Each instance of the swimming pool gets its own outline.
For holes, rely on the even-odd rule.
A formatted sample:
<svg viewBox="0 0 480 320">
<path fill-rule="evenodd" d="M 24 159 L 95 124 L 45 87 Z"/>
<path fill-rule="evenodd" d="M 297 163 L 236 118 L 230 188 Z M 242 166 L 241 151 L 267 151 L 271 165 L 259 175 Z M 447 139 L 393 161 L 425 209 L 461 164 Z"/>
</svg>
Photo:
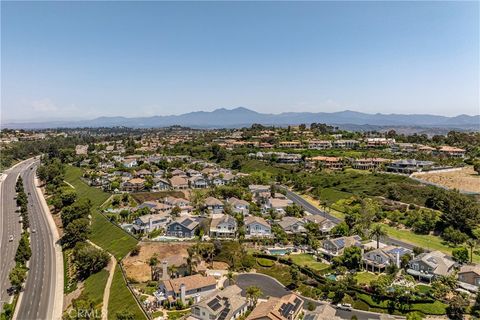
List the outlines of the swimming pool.
<svg viewBox="0 0 480 320">
<path fill-rule="evenodd" d="M 266 250 L 272 255 L 285 255 L 290 253 L 290 249 L 282 248 L 270 248 Z"/>
</svg>

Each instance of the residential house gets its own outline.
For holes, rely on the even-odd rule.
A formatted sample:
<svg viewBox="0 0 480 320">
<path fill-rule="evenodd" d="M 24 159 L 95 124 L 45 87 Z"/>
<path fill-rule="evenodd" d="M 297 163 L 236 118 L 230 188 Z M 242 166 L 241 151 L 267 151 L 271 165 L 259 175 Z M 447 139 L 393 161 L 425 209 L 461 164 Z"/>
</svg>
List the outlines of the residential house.
<svg viewBox="0 0 480 320">
<path fill-rule="evenodd" d="M 183 178 L 187 177 L 187 174 L 182 170 L 178 169 L 174 169 L 171 173 L 172 177 L 178 176 L 181 177 L 185 177 Z"/>
<path fill-rule="evenodd" d="M 375 138 L 368 138 L 366 139 L 367 145 L 367 147 L 372 148 L 381 147 L 385 147 L 390 146 L 395 143 L 395 139 L 389 138 L 385 138 L 377 137 Z"/>
<path fill-rule="evenodd" d="M 132 168 L 137 166 L 138 164 L 137 160 L 134 158 L 128 158 L 130 159 L 125 159 L 123 162 L 123 166 L 127 168 Z"/>
<path fill-rule="evenodd" d="M 275 210 L 276 211 L 281 214 L 284 214 L 287 207 L 293 204 L 292 200 L 286 199 L 269 198 L 266 203 L 265 206 L 265 210 L 267 211 L 271 209 Z"/>
<path fill-rule="evenodd" d="M 205 276 L 198 274 L 172 279 L 167 279 L 160 282 L 158 296 L 160 300 L 166 300 L 173 304 L 178 298 L 185 304 L 189 298 L 198 298 L 212 293 L 216 288 L 216 279 L 212 276 Z"/>
<path fill-rule="evenodd" d="M 189 179 L 189 184 L 191 188 L 199 189 L 203 189 L 208 187 L 208 181 L 202 176 L 194 176 Z"/>
<path fill-rule="evenodd" d="M 181 198 L 177 198 L 172 196 L 168 196 L 163 199 L 162 202 L 173 207 L 178 207 L 181 209 L 181 213 L 186 214 L 192 212 L 193 208 L 188 200 Z"/>
<path fill-rule="evenodd" d="M 332 148 L 332 144 L 331 141 L 327 140 L 310 140 L 308 143 L 308 149 L 321 150 L 329 149 Z"/>
<path fill-rule="evenodd" d="M 173 176 L 173 177 L 169 179 L 170 184 L 174 190 L 181 190 L 188 189 L 189 186 L 188 181 L 186 178 L 176 175 L 178 176 Z"/>
<path fill-rule="evenodd" d="M 148 170 L 144 169 L 142 169 L 140 170 L 135 173 L 136 178 L 137 177 L 139 177 L 144 178 L 148 176 L 152 176 L 152 172 Z"/>
<path fill-rule="evenodd" d="M 386 166 L 387 170 L 388 171 L 392 172 L 410 174 L 414 172 L 418 172 L 429 168 L 433 166 L 434 163 L 431 161 L 423 161 L 412 159 L 406 159 L 402 160 L 399 160 L 393 161 Z"/>
<path fill-rule="evenodd" d="M 342 320 L 342 318 L 338 316 L 336 316 L 337 309 L 333 307 L 329 304 L 322 304 L 318 306 L 317 306 L 315 310 L 311 311 L 306 311 L 303 320 Z"/>
<path fill-rule="evenodd" d="M 160 177 L 157 177 L 153 178 L 153 185 L 152 190 L 155 191 L 169 190 L 171 187 L 170 182 L 167 180 Z"/>
<path fill-rule="evenodd" d="M 363 158 L 361 159 L 353 159 L 351 160 L 351 164 L 352 168 L 360 170 L 365 170 L 376 169 L 380 167 L 380 166 L 388 161 L 387 159 L 379 158 Z"/>
<path fill-rule="evenodd" d="M 181 238 L 190 238 L 194 237 L 196 231 L 199 225 L 198 220 L 190 217 L 181 217 L 176 219 L 167 225 L 166 235 Z"/>
<path fill-rule="evenodd" d="M 318 225 L 320 233 L 327 234 L 335 227 L 335 223 L 334 223 L 330 220 L 320 215 L 313 214 L 309 214 L 304 217 L 305 224 L 306 223 L 314 223 Z"/>
<path fill-rule="evenodd" d="M 343 168 L 344 164 L 342 158 L 338 157 L 318 156 L 313 157 L 307 158 L 307 161 L 318 166 L 329 169 L 334 170 L 339 170 Z"/>
<path fill-rule="evenodd" d="M 248 309 L 248 306 L 246 298 L 241 296 L 242 289 L 236 285 L 226 287 L 224 290 L 218 290 L 211 294 L 192 306 L 191 309 L 192 316 L 197 319 L 204 320 L 232 320 L 237 319 L 246 313 Z"/>
<path fill-rule="evenodd" d="M 457 158 L 464 158 L 466 153 L 466 150 L 464 149 L 448 146 L 443 146 L 434 152 L 438 155 L 443 155 L 448 157 Z"/>
<path fill-rule="evenodd" d="M 458 273 L 458 278 L 459 286 L 463 288 L 472 292 L 477 292 L 480 286 L 480 265 L 463 265 L 460 269 Z"/>
<path fill-rule="evenodd" d="M 204 201 L 204 205 L 210 212 L 215 214 L 223 212 L 224 206 L 223 202 L 216 198 L 212 197 L 207 197 Z"/>
<path fill-rule="evenodd" d="M 245 320 L 294 320 L 298 319 L 303 309 L 304 300 L 296 295 L 292 293 L 284 296 L 280 298 L 273 297 L 269 297 L 267 301 L 259 302 L 256 306 L 251 312 Z"/>
<path fill-rule="evenodd" d="M 145 180 L 141 178 L 134 178 L 127 181 L 122 184 L 122 189 L 127 192 L 137 192 L 142 191 L 145 187 Z"/>
<path fill-rule="evenodd" d="M 213 218 L 210 224 L 210 228 L 209 233 L 211 238 L 235 238 L 237 230 L 237 222 L 235 218 L 229 215 L 221 214 Z"/>
<path fill-rule="evenodd" d="M 356 140 L 333 140 L 332 143 L 333 148 L 346 149 L 352 149 L 358 146 L 359 144 L 360 143 Z"/>
<path fill-rule="evenodd" d="M 362 262 L 366 270 L 370 270 L 373 272 L 381 272 L 385 270 L 389 265 L 395 265 L 400 268 L 401 257 L 406 254 L 410 254 L 413 252 L 410 250 L 402 247 L 394 246 L 386 246 L 384 247 L 365 252 L 362 256 Z"/>
<path fill-rule="evenodd" d="M 241 213 L 244 215 L 248 214 L 249 212 L 249 202 L 234 197 L 230 197 L 232 198 L 227 199 L 227 204 L 228 202 L 231 206 L 233 211 L 237 213 Z"/>
<path fill-rule="evenodd" d="M 433 251 L 420 254 L 412 259 L 409 263 L 409 267 L 406 272 L 411 275 L 417 277 L 422 280 L 426 280 L 430 281 L 434 278 L 440 276 L 445 276 L 451 274 L 455 266 L 455 262 L 450 257 L 443 253 L 439 251 Z"/>
<path fill-rule="evenodd" d="M 283 217 L 278 223 L 278 224 L 287 234 L 291 234 L 302 233 L 306 232 L 306 228 L 305 230 L 304 225 L 305 224 L 304 220 L 299 218 L 294 217 L 290 217 L 286 216 L 288 217 Z"/>
<path fill-rule="evenodd" d="M 291 149 L 297 149 L 302 148 L 302 143 L 299 141 L 283 141 L 278 143 L 280 148 Z"/>
<path fill-rule="evenodd" d="M 246 230 L 246 236 L 247 238 L 256 237 L 271 237 L 272 235 L 271 227 L 269 223 L 264 219 L 260 217 L 256 216 L 248 216 L 244 218 L 244 223 Z"/>
<path fill-rule="evenodd" d="M 325 257 L 330 258 L 340 256 L 343 254 L 345 248 L 354 246 L 361 247 L 361 238 L 357 235 L 353 235 L 355 236 L 342 237 L 330 239 L 327 239 L 322 242 L 322 246 L 319 250 Z"/>
<path fill-rule="evenodd" d="M 161 213 L 144 215 L 137 218 L 133 223 L 132 230 L 136 233 L 149 233 L 157 229 L 165 229 L 168 224 L 171 220 L 170 218 L 170 214 L 166 212 Z"/>
</svg>

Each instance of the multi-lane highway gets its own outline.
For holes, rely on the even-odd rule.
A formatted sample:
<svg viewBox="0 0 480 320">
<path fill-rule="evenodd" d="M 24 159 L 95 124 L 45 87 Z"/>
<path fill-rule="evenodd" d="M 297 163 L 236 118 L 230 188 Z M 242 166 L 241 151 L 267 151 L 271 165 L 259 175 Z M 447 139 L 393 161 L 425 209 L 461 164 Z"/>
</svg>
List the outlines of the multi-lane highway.
<svg viewBox="0 0 480 320">
<path fill-rule="evenodd" d="M 0 226 L 1 230 L 0 245 L 0 310 L 2 309 L 5 302 L 10 302 L 11 298 L 7 291 L 10 287 L 10 283 L 8 277 L 9 273 L 15 264 L 14 259 L 21 233 L 21 225 L 19 222 L 19 214 L 16 210 L 16 205 L 15 194 L 16 196 L 15 186 L 18 175 L 25 170 L 31 162 L 23 162 L 8 170 L 2 176 L 0 182 L 0 197 L 1 201 L 0 208 Z M 13 241 L 8 241 L 11 234 L 13 237 Z"/>
<path fill-rule="evenodd" d="M 6 256 L 6 267 L 12 266 L 19 236 L 21 231 L 17 213 L 10 211 L 15 211 L 14 193 L 16 177 L 19 173 L 23 179 L 25 188 L 28 198 L 28 211 L 30 223 L 30 233 L 32 253 L 29 263 L 29 270 L 24 288 L 16 308 L 15 319 L 55 319 L 54 306 L 56 298 L 57 281 L 62 281 L 64 277 L 58 278 L 57 273 L 63 273 L 63 270 L 57 270 L 55 246 L 53 231 L 49 222 L 47 214 L 35 184 L 35 173 L 38 162 L 31 158 L 11 170 L 2 185 L 2 208 L 0 222 L 6 221 L 7 223 L 15 221 L 16 225 L 10 229 L 2 223 L 3 230 L 7 229 L 7 235 L 2 234 L 2 264 Z M 8 297 L 5 292 L 9 286 L 8 281 L 8 272 L 2 267 L 1 279 L 2 283 L 2 297 Z M 14 231 L 15 241 L 7 244 L 4 250 L 4 238 L 8 243 L 8 236 Z M 7 278 L 7 283 L 2 279 Z"/>
</svg>

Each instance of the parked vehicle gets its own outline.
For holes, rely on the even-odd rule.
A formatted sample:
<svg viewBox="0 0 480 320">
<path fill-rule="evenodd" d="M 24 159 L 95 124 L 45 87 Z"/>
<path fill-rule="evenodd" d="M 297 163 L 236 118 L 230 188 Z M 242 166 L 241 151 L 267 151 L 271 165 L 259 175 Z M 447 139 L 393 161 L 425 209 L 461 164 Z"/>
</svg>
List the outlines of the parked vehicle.
<svg viewBox="0 0 480 320">
<path fill-rule="evenodd" d="M 353 309 L 351 304 L 345 303 L 341 303 L 337 304 L 337 309 L 343 310 L 350 311 Z"/>
<path fill-rule="evenodd" d="M 9 242 L 12 242 L 14 238 L 13 235 L 10 235 L 9 238 Z"/>
</svg>

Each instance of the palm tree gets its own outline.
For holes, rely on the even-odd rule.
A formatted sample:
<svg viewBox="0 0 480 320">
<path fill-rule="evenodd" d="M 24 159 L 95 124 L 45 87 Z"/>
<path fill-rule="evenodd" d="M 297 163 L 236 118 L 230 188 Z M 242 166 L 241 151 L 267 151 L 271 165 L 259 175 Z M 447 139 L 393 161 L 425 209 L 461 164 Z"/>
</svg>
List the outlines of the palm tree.
<svg viewBox="0 0 480 320">
<path fill-rule="evenodd" d="M 376 239 L 377 245 L 377 250 L 379 247 L 380 238 L 387 235 L 386 231 L 384 229 L 380 224 L 376 224 L 371 230 L 370 235 Z"/>
<path fill-rule="evenodd" d="M 254 307 L 257 303 L 258 298 L 262 295 L 262 292 L 260 288 L 256 286 L 249 286 L 248 288 L 247 286 L 246 293 L 247 299 L 249 302 L 250 307 Z"/>
<path fill-rule="evenodd" d="M 153 281 L 154 279 L 153 280 L 154 277 L 154 269 L 153 271 L 154 267 L 158 264 L 158 259 L 156 255 L 154 255 L 150 258 L 148 263 L 151 269 L 151 277 Z"/>
<path fill-rule="evenodd" d="M 466 244 L 467 246 L 470 250 L 470 263 L 472 263 L 473 259 L 473 251 L 477 246 L 479 241 L 471 238 L 467 240 Z"/>
<path fill-rule="evenodd" d="M 235 282 L 235 277 L 232 271 L 230 271 L 227 273 L 227 277 L 229 286 L 233 285 Z"/>
</svg>

